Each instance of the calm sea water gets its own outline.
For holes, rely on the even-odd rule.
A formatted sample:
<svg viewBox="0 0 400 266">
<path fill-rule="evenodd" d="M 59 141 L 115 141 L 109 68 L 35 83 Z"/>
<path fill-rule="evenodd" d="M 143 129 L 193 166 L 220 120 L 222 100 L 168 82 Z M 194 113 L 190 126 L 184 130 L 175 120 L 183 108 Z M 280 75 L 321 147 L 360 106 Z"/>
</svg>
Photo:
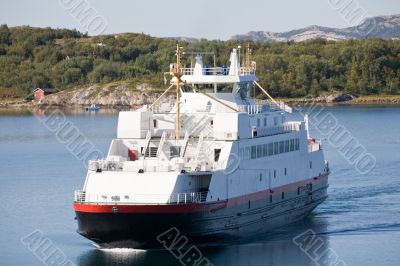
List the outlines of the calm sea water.
<svg viewBox="0 0 400 266">
<path fill-rule="evenodd" d="M 400 265 L 400 106 L 335 106 L 325 108 L 324 113 L 331 113 L 377 160 L 376 168 L 368 174 L 362 175 L 342 156 L 338 149 L 325 142 L 324 149 L 331 168 L 329 199 L 317 208 L 309 218 L 288 227 L 282 228 L 249 243 L 200 249 L 203 255 L 216 265 L 328 265 L 337 259 L 348 265 Z M 167 251 L 113 250 L 96 249 L 90 242 L 77 234 L 72 203 L 74 190 L 82 187 L 86 170 L 83 163 L 76 158 L 37 117 L 28 112 L 16 112 L 1 110 L 0 118 L 0 265 L 53 265 L 51 259 L 46 260 L 47 255 L 56 250 L 70 263 L 83 266 L 90 265 L 184 265 Z M 116 136 L 117 113 L 94 115 L 67 113 L 65 118 L 71 122 L 101 151 L 106 153 L 111 140 Z M 321 244 L 320 250 L 315 245 L 305 253 L 292 239 L 308 229 L 318 233 L 314 240 L 319 239 Z M 48 241 L 35 251 L 22 239 L 34 232 L 42 237 L 36 239 Z M 317 255 L 324 252 L 331 254 L 318 261 Z M 320 133 L 313 127 L 312 134 L 319 139 Z M 291 117 L 300 118 L 300 113 L 293 113 Z"/>
</svg>

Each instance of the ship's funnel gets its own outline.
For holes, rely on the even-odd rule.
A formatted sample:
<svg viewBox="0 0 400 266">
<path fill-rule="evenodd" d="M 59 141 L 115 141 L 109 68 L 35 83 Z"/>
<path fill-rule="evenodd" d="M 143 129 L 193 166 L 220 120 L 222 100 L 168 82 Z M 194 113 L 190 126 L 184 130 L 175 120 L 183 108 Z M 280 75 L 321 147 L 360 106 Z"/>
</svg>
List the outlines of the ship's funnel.
<svg viewBox="0 0 400 266">
<path fill-rule="evenodd" d="M 203 75 L 203 65 L 202 56 L 198 54 L 196 57 L 196 61 L 195 66 L 193 71 L 193 75 Z"/>
<path fill-rule="evenodd" d="M 240 68 L 240 64 L 237 53 L 237 49 L 233 49 L 232 53 L 231 51 L 230 59 L 231 65 L 230 63 L 229 75 L 231 76 L 235 76 L 239 75 Z"/>
</svg>

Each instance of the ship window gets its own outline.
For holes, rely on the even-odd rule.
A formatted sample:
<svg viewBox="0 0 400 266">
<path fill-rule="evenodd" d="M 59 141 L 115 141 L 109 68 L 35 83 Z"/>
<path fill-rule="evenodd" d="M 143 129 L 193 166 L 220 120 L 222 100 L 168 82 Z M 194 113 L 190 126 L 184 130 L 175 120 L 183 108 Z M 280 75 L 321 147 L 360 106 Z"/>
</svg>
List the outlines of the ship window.
<svg viewBox="0 0 400 266">
<path fill-rule="evenodd" d="M 180 157 L 180 147 L 178 146 L 171 146 L 170 149 L 170 158 L 173 158 Z"/>
<path fill-rule="evenodd" d="M 267 118 L 264 118 L 264 127 L 268 126 L 267 125 Z"/>
<path fill-rule="evenodd" d="M 274 178 L 276 178 L 276 170 L 274 170 Z"/>
<path fill-rule="evenodd" d="M 278 117 L 274 117 L 274 125 L 276 126 L 278 123 Z"/>
<path fill-rule="evenodd" d="M 284 141 L 280 141 L 279 144 L 279 153 L 283 153 L 284 151 Z"/>
<path fill-rule="evenodd" d="M 269 143 L 268 146 L 268 156 L 274 155 L 273 154 L 273 143 Z"/>
<path fill-rule="evenodd" d="M 258 127 L 262 126 L 260 124 L 260 119 L 258 117 L 257 122 L 257 127 Z"/>
<path fill-rule="evenodd" d="M 310 169 L 312 169 L 312 161 L 310 161 L 310 165 L 309 163 L 310 166 Z"/>
<path fill-rule="evenodd" d="M 284 168 L 284 173 L 286 177 L 287 174 L 287 168 Z"/>
<path fill-rule="evenodd" d="M 246 147 L 245 157 L 248 161 L 250 158 L 250 147 Z"/>
<path fill-rule="evenodd" d="M 218 162 L 220 156 L 221 150 L 222 149 L 214 149 L 214 161 L 217 162 Z"/>
<path fill-rule="evenodd" d="M 290 142 L 290 151 L 294 151 L 294 139 L 291 139 Z"/>
<path fill-rule="evenodd" d="M 195 88 L 198 90 L 204 90 L 214 92 L 214 84 L 195 84 Z"/>
<path fill-rule="evenodd" d="M 259 176 L 260 180 L 261 182 L 262 180 L 262 174 L 261 172 Z"/>
<path fill-rule="evenodd" d="M 158 122 L 155 118 L 153 121 L 153 125 L 155 129 L 156 128 L 158 127 Z"/>
<path fill-rule="evenodd" d="M 290 150 L 289 144 L 289 140 L 285 140 L 285 152 L 289 152 Z"/>
<path fill-rule="evenodd" d="M 274 155 L 278 154 L 279 152 L 279 144 L 280 143 L 276 142 L 274 144 Z"/>
<path fill-rule="evenodd" d="M 299 139 L 297 139 L 299 138 L 295 139 L 295 150 L 299 150 Z"/>
<path fill-rule="evenodd" d="M 258 145 L 257 148 L 257 158 L 261 158 L 263 153 L 263 146 L 262 145 Z"/>
<path fill-rule="evenodd" d="M 248 207 L 250 210 L 251 206 L 251 201 L 249 199 L 248 203 Z"/>
<path fill-rule="evenodd" d="M 217 88 L 217 92 L 232 92 L 233 88 L 233 84 L 216 84 Z"/>
<path fill-rule="evenodd" d="M 239 151 L 239 158 L 242 160 L 244 160 L 244 148 L 240 148 Z"/>
<path fill-rule="evenodd" d="M 251 159 L 255 159 L 257 156 L 257 151 L 256 146 L 251 146 Z"/>
<path fill-rule="evenodd" d="M 268 144 L 263 144 L 263 157 L 269 156 L 268 155 Z"/>
<path fill-rule="evenodd" d="M 213 126 L 213 120 L 210 121 L 211 126 Z"/>
<path fill-rule="evenodd" d="M 273 199 L 272 195 L 271 194 L 269 198 L 270 202 L 271 204 L 273 200 Z"/>
<path fill-rule="evenodd" d="M 284 192 L 282 192 L 282 197 L 281 195 L 282 199 L 283 200 L 285 196 L 284 197 Z"/>
</svg>

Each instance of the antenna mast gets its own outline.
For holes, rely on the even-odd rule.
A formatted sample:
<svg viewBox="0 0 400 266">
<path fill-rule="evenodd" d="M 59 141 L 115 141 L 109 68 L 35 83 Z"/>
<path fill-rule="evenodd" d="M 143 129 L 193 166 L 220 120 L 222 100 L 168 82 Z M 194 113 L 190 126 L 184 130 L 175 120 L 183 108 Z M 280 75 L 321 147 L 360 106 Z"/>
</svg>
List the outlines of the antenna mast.
<svg viewBox="0 0 400 266">
<path fill-rule="evenodd" d="M 246 56 L 245 65 L 246 67 L 250 68 L 251 66 L 250 58 L 251 54 L 250 43 L 248 43 L 247 46 Z"/>
</svg>

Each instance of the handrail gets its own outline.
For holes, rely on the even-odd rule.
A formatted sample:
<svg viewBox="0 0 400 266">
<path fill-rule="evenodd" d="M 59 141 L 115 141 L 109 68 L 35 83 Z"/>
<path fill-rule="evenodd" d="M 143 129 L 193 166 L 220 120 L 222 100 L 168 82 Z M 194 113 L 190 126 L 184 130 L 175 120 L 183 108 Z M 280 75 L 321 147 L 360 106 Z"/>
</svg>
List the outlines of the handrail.
<svg viewBox="0 0 400 266">
<path fill-rule="evenodd" d="M 183 193 L 161 194 L 90 194 L 85 191 L 77 190 L 74 194 L 74 203 L 97 204 L 182 204 L 199 203 L 206 202 L 207 198 L 208 191 L 194 192 Z"/>
<path fill-rule="evenodd" d="M 203 143 L 204 138 L 203 134 L 200 134 L 198 144 L 196 151 L 195 159 L 197 162 L 200 154 L 201 148 L 201 147 Z"/>
<path fill-rule="evenodd" d="M 185 134 L 183 142 L 182 148 L 180 152 L 180 157 L 183 157 L 186 150 L 189 138 L 189 134 L 186 130 L 185 133 Z"/>
<path fill-rule="evenodd" d="M 143 153 L 144 157 L 142 158 L 144 158 L 146 154 L 149 147 L 150 142 L 151 138 L 151 134 L 150 129 L 147 133 L 145 141 L 144 149 Z"/>
<path fill-rule="evenodd" d="M 164 145 L 166 138 L 166 131 L 163 131 L 159 144 L 157 151 L 157 155 L 155 156 L 158 158 L 160 157 L 161 151 Z"/>
<path fill-rule="evenodd" d="M 229 75 L 229 67 L 204 67 L 206 68 L 202 68 L 202 75 Z M 240 75 L 255 75 L 256 69 L 257 68 L 251 67 L 241 67 L 240 70 Z M 195 68 L 181 68 L 181 71 L 183 75 L 194 75 L 194 72 Z"/>
</svg>

